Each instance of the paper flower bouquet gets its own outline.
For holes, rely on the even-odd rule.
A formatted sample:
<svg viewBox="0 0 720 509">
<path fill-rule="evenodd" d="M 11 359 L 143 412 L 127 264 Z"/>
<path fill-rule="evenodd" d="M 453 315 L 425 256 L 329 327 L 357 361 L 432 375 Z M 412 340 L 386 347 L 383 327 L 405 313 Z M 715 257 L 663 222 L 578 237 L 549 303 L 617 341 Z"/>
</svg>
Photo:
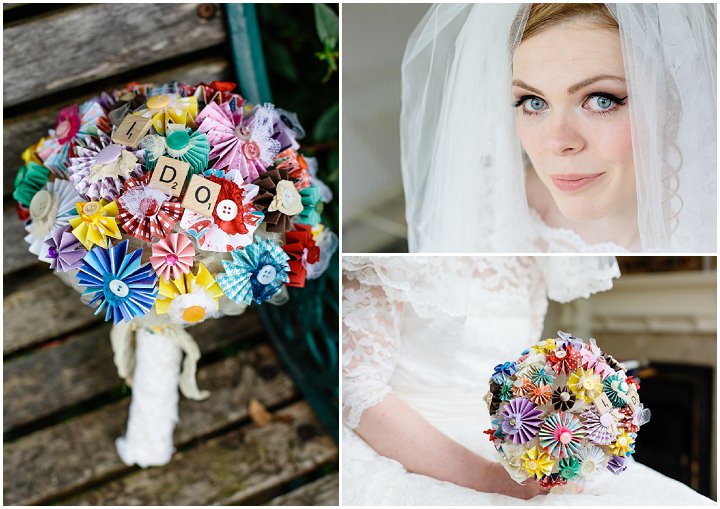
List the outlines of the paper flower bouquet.
<svg viewBox="0 0 720 509">
<path fill-rule="evenodd" d="M 197 388 L 194 371 L 200 351 L 185 327 L 226 314 L 241 314 L 249 304 L 282 303 L 287 299 L 287 286 L 303 287 L 306 280 L 320 277 L 337 247 L 337 237 L 321 223 L 323 204 L 333 199 L 330 190 L 316 176 L 316 160 L 302 156 L 298 140 L 305 134 L 295 115 L 267 104 L 251 106 L 236 92 L 233 83 L 215 82 L 193 86 L 177 83 L 158 86 L 136 83 L 62 110 L 55 129 L 23 153 L 24 166 L 17 173 L 13 196 L 27 232 L 28 249 L 83 295 L 77 305 L 88 305 L 113 325 L 111 338 L 119 374 L 134 386 L 127 434 L 116 443 L 123 461 L 144 466 L 167 463 L 172 455 L 172 433 L 177 417 L 177 388 L 187 397 L 201 400 L 209 395 Z"/>
<path fill-rule="evenodd" d="M 624 366 L 599 349 L 594 339 L 584 340 L 559 332 L 558 338 L 541 341 L 522 353 L 516 361 L 497 365 L 490 380 L 490 390 L 486 397 L 493 427 L 486 431 L 499 454 L 501 463 L 517 483 L 532 478 L 548 489 L 571 483 L 579 487 L 599 471 L 606 470 L 617 475 L 626 470 L 634 450 L 639 427 L 650 419 L 650 411 L 644 408 L 638 397 L 639 383 L 626 373 Z"/>
</svg>

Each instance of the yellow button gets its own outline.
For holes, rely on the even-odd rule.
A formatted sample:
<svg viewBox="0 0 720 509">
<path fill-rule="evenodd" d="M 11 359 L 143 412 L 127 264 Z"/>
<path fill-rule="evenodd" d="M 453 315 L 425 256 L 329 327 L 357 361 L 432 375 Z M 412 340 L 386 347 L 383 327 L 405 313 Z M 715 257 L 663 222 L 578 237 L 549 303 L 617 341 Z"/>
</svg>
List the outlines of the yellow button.
<svg viewBox="0 0 720 509">
<path fill-rule="evenodd" d="M 205 317 L 205 309 L 201 306 L 191 306 L 184 310 L 182 315 L 184 320 L 189 323 L 195 323 L 201 320 Z"/>
<path fill-rule="evenodd" d="M 170 97 L 166 95 L 160 95 L 152 97 L 147 100 L 147 107 L 151 109 L 156 109 L 165 108 L 170 102 Z"/>
</svg>

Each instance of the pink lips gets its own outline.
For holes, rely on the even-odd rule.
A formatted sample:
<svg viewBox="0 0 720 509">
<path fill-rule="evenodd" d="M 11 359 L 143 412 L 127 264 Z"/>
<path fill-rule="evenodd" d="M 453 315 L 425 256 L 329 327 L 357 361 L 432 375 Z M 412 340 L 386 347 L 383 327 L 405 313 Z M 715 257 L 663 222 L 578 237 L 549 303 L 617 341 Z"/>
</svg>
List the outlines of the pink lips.
<svg viewBox="0 0 720 509">
<path fill-rule="evenodd" d="M 577 191 L 591 184 L 600 178 L 605 173 L 603 172 L 593 174 L 560 174 L 551 176 L 551 178 L 556 187 L 562 191 Z"/>
</svg>

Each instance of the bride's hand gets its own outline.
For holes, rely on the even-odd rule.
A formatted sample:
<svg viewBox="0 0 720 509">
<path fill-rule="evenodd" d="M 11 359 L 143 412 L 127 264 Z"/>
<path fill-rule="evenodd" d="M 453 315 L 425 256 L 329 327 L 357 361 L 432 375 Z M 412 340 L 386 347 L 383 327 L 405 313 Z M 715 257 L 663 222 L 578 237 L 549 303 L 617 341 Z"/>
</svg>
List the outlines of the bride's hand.
<svg viewBox="0 0 720 509">
<path fill-rule="evenodd" d="M 488 472 L 489 480 L 494 492 L 516 498 L 527 500 L 539 495 L 547 494 L 547 491 L 538 484 L 532 480 L 528 480 L 521 484 L 512 479 L 503 466 L 496 462 L 489 465 Z"/>
</svg>

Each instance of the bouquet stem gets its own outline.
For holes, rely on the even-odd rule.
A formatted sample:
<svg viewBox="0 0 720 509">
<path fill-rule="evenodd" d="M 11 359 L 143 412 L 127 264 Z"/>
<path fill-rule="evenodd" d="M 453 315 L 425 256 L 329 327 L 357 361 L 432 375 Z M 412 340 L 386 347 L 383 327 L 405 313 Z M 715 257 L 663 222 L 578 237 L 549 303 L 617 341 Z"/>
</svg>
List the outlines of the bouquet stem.
<svg viewBox="0 0 720 509">
<path fill-rule="evenodd" d="M 136 331 L 136 343 L 135 366 L 133 378 L 133 389 L 126 434 L 116 440 L 117 452 L 124 463 L 129 466 L 135 464 L 141 467 L 158 466 L 168 464 L 174 452 L 173 441 L 173 432 L 178 419 L 178 386 L 182 355 L 182 348 L 167 333 L 160 328 L 139 327 Z"/>
</svg>

